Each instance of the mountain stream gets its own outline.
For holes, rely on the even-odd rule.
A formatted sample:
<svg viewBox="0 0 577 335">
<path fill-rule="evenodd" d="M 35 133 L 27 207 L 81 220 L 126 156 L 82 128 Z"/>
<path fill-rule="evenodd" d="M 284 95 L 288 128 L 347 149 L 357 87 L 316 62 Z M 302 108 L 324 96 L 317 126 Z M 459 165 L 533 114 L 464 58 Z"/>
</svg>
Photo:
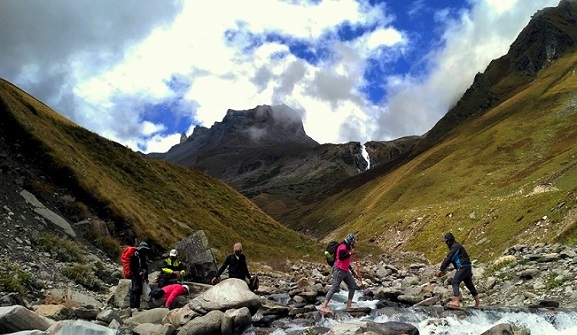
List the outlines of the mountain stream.
<svg viewBox="0 0 577 335">
<path fill-rule="evenodd" d="M 317 327 L 325 327 L 330 329 L 343 323 L 350 323 L 366 321 L 381 323 L 392 321 L 408 323 L 416 327 L 421 335 L 478 335 L 501 323 L 523 327 L 529 330 L 531 335 L 577 335 L 577 310 L 559 310 L 518 308 L 484 307 L 479 309 L 467 308 L 463 310 L 449 311 L 444 311 L 442 307 L 416 307 L 410 308 L 388 307 L 376 310 L 376 301 L 360 301 L 357 294 L 354 299 L 354 305 L 358 307 L 368 307 L 372 310 L 371 314 L 363 317 L 355 318 L 343 313 L 338 313 L 345 310 L 346 292 L 341 291 L 333 296 L 329 306 L 335 313 L 335 318 L 322 318 L 313 325 Z M 310 327 L 295 324 L 286 329 L 276 329 L 269 335 L 285 335 L 300 334 L 304 330 Z M 257 335 L 255 328 L 244 331 L 244 335 Z M 341 334 L 336 330 L 335 335 Z"/>
</svg>

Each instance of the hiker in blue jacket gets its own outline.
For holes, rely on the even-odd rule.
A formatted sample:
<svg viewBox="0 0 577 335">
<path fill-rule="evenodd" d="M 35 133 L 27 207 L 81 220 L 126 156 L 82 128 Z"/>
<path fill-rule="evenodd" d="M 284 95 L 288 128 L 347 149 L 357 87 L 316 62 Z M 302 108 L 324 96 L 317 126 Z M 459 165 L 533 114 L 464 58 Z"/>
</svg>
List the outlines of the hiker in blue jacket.
<svg viewBox="0 0 577 335">
<path fill-rule="evenodd" d="M 449 253 L 443 261 L 435 276 L 441 277 L 449 265 L 449 264 L 453 264 L 456 272 L 452 281 L 453 295 L 453 300 L 446 305 L 454 307 L 460 307 L 460 296 L 459 287 L 461 282 L 463 282 L 474 298 L 475 302 L 475 307 L 480 307 L 480 302 L 478 294 L 472 280 L 472 265 L 469 257 L 464 247 L 456 241 L 454 235 L 450 232 L 444 235 L 443 241 L 448 245 Z"/>
</svg>

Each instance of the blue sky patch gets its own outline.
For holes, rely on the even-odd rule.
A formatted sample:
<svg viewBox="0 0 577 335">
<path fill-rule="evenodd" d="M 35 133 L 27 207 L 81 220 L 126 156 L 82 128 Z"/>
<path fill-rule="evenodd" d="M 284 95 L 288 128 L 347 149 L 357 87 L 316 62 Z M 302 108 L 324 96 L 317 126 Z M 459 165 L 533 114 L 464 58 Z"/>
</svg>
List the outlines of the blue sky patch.
<svg viewBox="0 0 577 335">
<path fill-rule="evenodd" d="M 143 121 L 148 121 L 157 124 L 163 124 L 165 128 L 160 134 L 165 135 L 186 132 L 189 128 L 193 121 L 190 115 L 174 112 L 179 108 L 178 104 L 179 104 L 178 100 L 172 100 L 172 101 L 156 104 L 150 104 L 144 107 L 144 111 L 141 115 Z"/>
</svg>

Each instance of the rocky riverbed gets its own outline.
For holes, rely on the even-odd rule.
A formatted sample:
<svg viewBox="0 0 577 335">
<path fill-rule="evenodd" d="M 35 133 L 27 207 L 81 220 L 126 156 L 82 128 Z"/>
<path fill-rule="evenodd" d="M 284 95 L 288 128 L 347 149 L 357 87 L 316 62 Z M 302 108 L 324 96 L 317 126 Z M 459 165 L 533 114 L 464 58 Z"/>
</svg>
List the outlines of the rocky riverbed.
<svg viewBox="0 0 577 335">
<path fill-rule="evenodd" d="M 161 305 L 144 302 L 141 311 L 132 310 L 126 306 L 129 281 L 120 279 L 120 265 L 107 259 L 105 255 L 87 253 L 86 258 L 93 268 L 98 267 L 102 273 L 99 277 L 108 276 L 107 280 L 99 279 L 99 290 L 95 291 L 75 283 L 65 276 L 57 274 L 58 270 L 71 265 L 66 262 L 55 261 L 51 255 L 33 250 L 33 244 L 22 238 L 12 241 L 19 245 L 4 246 L 4 260 L 8 257 L 8 249 L 22 253 L 21 258 L 28 261 L 19 262 L 22 271 L 33 274 L 33 279 L 25 292 L 0 292 L 0 305 L 5 306 L 20 305 L 52 320 L 88 320 L 123 333 L 156 334 L 153 330 L 134 332 L 137 322 L 126 320 L 146 311 L 156 311 L 157 326 L 163 324 L 163 318 L 170 312 L 165 307 L 162 312 L 157 311 Z M 574 247 L 541 244 L 532 246 L 516 245 L 506 250 L 502 256 L 490 264 L 474 264 L 474 281 L 480 293 L 483 310 L 534 311 L 540 309 L 564 311 L 576 309 L 576 294 L 574 290 L 577 284 L 574 275 L 577 254 Z M 423 256 L 398 254 L 394 256 L 384 256 L 379 260 L 371 262 L 362 260 L 359 263 L 363 289 L 358 294 L 360 308 L 351 312 L 337 311 L 337 318 L 344 313 L 349 317 L 360 318 L 381 313 L 400 313 L 399 310 L 419 310 L 423 317 L 447 312 L 441 307 L 452 295 L 450 284 L 453 271 L 440 278 L 433 277 L 439 264 L 430 264 Z M 276 329 L 295 327 L 295 322 L 305 328 L 315 327 L 322 317 L 318 311 L 318 307 L 329 288 L 331 279 L 329 265 L 299 261 L 286 264 L 284 273 L 262 264 L 251 264 L 252 272 L 260 277 L 260 288 L 255 292 L 260 304 L 255 310 L 253 301 L 248 325 L 244 312 L 242 327 L 254 334 L 266 334 Z M 196 289 L 188 298 L 188 302 L 198 298 L 204 292 L 211 289 L 210 285 L 190 283 Z M 464 305 L 472 305 L 473 301 L 465 288 L 463 292 Z M 216 300 L 227 301 L 233 292 L 242 291 L 237 288 L 229 291 Z M 176 334 L 179 323 L 174 321 L 165 334 Z M 329 330 L 321 327 L 317 329 L 318 333 Z M 465 313 L 469 312 L 456 310 L 449 313 Z M 403 259 L 411 259 L 413 263 L 406 263 Z M 102 313 L 115 317 L 103 317 Z M 363 301 L 371 301 L 367 306 Z"/>
</svg>

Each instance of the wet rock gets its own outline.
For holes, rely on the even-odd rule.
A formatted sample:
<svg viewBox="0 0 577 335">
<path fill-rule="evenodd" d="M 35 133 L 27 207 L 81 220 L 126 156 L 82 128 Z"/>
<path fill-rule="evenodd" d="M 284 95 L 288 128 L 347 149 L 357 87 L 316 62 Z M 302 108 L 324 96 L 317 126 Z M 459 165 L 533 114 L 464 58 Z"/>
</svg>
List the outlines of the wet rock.
<svg viewBox="0 0 577 335">
<path fill-rule="evenodd" d="M 488 330 L 482 333 L 481 335 L 531 335 L 531 331 L 526 328 L 511 324 L 507 323 L 503 323 L 492 327 Z"/>
</svg>

